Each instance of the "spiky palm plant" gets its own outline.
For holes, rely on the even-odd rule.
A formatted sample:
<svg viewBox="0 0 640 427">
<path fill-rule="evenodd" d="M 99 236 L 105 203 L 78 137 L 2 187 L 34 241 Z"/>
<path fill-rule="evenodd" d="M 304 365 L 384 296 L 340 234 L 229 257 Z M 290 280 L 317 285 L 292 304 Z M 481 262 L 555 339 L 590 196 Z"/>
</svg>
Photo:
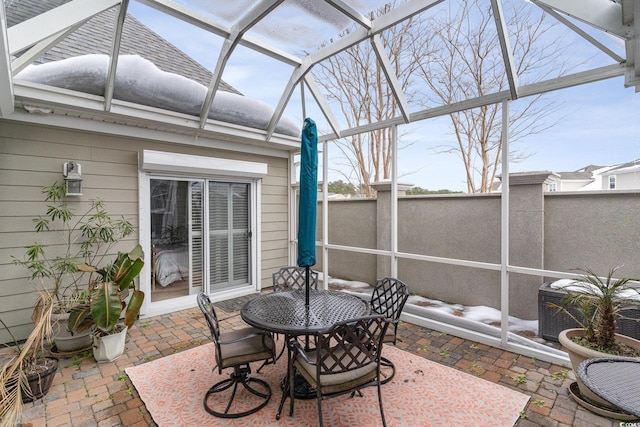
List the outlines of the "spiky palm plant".
<svg viewBox="0 0 640 427">
<path fill-rule="evenodd" d="M 32 315 L 34 328 L 24 343 L 20 344 L 4 321 L 0 320 L 3 326 L 13 338 L 15 355 L 0 366 L 0 425 L 22 425 L 18 422 L 22 414 L 23 408 L 22 402 L 23 396 L 33 398 L 28 379 L 28 374 L 45 369 L 48 364 L 42 357 L 45 353 L 45 344 L 49 342 L 51 337 L 51 315 L 53 307 L 53 298 L 47 290 L 41 291 Z"/>
<path fill-rule="evenodd" d="M 585 330 L 585 338 L 594 349 L 609 353 L 615 351 L 618 345 L 616 341 L 616 319 L 622 317 L 621 311 L 640 304 L 638 297 L 640 291 L 630 283 L 635 280 L 628 278 L 614 278 L 614 274 L 621 266 L 610 268 L 607 278 L 601 278 L 592 269 L 582 269 L 583 274 L 570 284 L 561 288 L 567 292 L 567 296 L 562 299 L 562 309 L 578 323 Z M 574 307 L 581 316 L 575 316 L 568 311 L 568 307 Z"/>
</svg>

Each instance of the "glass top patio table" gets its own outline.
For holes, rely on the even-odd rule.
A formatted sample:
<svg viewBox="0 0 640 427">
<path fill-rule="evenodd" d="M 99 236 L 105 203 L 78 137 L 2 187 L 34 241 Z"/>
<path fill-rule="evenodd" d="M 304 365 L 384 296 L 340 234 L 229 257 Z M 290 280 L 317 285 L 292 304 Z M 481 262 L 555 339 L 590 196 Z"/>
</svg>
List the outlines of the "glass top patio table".
<svg viewBox="0 0 640 427">
<path fill-rule="evenodd" d="M 633 415 L 640 417 L 640 360 L 635 359 L 605 358 L 586 359 L 578 366 L 576 374 L 589 389 L 602 398 L 623 410 Z"/>
<path fill-rule="evenodd" d="M 277 292 L 259 296 L 245 303 L 241 309 L 241 317 L 246 323 L 257 328 L 271 332 L 284 334 L 292 336 L 316 334 L 327 329 L 337 322 L 370 314 L 370 306 L 368 302 L 354 295 L 338 291 L 310 289 L 309 306 L 305 307 L 305 290 Z"/>
</svg>

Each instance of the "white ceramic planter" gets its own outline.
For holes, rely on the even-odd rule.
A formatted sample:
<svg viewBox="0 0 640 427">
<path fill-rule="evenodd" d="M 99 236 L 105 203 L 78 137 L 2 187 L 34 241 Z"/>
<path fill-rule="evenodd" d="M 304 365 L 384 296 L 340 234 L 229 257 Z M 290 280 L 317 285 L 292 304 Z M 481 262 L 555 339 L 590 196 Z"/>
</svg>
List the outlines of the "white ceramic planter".
<svg viewBox="0 0 640 427">
<path fill-rule="evenodd" d="M 93 341 L 93 354 L 95 359 L 100 363 L 110 362 L 118 358 L 124 353 L 127 331 L 127 326 L 123 325 L 117 326 L 123 330 L 114 334 L 103 336 L 98 336 L 92 335 Z"/>
</svg>

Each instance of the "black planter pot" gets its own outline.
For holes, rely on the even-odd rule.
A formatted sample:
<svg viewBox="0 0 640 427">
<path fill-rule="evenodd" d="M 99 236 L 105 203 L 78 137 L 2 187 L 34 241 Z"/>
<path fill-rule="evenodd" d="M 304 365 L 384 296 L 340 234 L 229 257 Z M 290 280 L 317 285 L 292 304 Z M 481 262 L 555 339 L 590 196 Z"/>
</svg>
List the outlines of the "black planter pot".
<svg viewBox="0 0 640 427">
<path fill-rule="evenodd" d="M 31 396 L 24 392 L 22 394 L 22 400 L 24 403 L 33 401 L 41 398 L 48 393 L 51 386 L 58 367 L 58 359 L 51 357 L 44 357 L 47 361 L 46 366 L 41 371 L 32 373 L 27 376 L 31 392 Z"/>
</svg>

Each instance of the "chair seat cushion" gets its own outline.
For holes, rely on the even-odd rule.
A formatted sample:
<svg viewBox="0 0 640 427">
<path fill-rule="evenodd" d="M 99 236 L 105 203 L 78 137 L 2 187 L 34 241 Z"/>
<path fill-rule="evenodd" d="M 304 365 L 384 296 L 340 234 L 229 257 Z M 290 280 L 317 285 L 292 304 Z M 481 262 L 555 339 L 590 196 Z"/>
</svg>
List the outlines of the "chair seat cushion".
<svg viewBox="0 0 640 427">
<path fill-rule="evenodd" d="M 338 373 L 321 373 L 319 382 L 322 389 L 323 394 L 337 393 L 354 388 L 367 383 L 375 379 L 377 374 L 377 364 L 373 361 L 358 368 L 351 370 Z M 317 368 L 315 364 L 311 364 L 302 358 L 298 356 L 295 360 L 294 365 L 311 385 L 317 388 L 318 385 L 315 380 Z M 314 363 L 316 359 L 316 351 L 312 351 L 306 354 Z"/>
<path fill-rule="evenodd" d="M 221 361 L 218 361 L 222 368 L 226 368 L 251 362 L 263 360 L 272 357 L 275 348 L 275 344 L 272 338 L 263 331 L 251 327 L 238 330 L 234 330 L 220 334 Z"/>
</svg>

